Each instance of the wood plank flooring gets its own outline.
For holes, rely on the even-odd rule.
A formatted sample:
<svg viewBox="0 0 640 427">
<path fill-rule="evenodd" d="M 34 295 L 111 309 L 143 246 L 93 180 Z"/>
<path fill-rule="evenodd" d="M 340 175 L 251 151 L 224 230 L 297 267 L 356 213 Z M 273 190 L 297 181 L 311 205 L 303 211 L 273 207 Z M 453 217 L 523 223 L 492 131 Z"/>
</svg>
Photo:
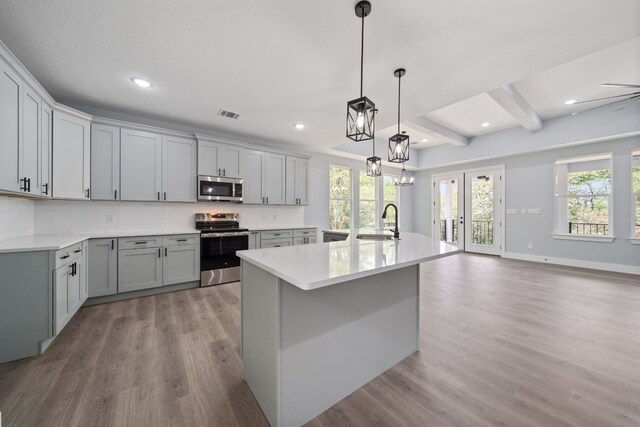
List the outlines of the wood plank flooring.
<svg viewBox="0 0 640 427">
<path fill-rule="evenodd" d="M 365 426 L 388 425 L 447 426 L 640 426 L 640 277 L 576 269 L 466 254 L 425 263 L 421 269 L 421 349 L 309 422 L 309 426 Z M 77 314 L 50 348 L 40 357 L 0 365 L 0 409 L 4 426 L 262 426 L 268 423 L 243 379 L 243 366 L 240 358 L 239 283 L 189 290 L 84 308 Z"/>
</svg>

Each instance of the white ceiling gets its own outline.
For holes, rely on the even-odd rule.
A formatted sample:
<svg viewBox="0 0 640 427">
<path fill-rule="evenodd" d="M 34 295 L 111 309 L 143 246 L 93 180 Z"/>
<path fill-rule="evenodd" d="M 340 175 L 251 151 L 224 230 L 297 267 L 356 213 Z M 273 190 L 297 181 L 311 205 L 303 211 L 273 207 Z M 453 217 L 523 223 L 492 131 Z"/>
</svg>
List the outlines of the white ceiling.
<svg viewBox="0 0 640 427">
<path fill-rule="evenodd" d="M 186 3 L 173 0 L 110 2 L 94 0 L 66 0 L 64 4 L 34 0 L 2 0 L 0 7 L 0 38 L 58 101 L 117 111 L 274 141 L 299 144 L 308 148 L 329 148 L 345 143 L 344 129 L 347 101 L 358 96 L 359 78 L 359 21 L 352 12 L 355 1 L 281 0 L 277 2 L 203 0 Z M 382 0 L 373 2 L 373 12 L 366 20 L 365 61 L 365 92 L 379 107 L 377 129 L 384 129 L 395 124 L 397 87 L 392 71 L 400 65 L 408 69 L 403 81 L 403 118 L 416 117 L 541 72 L 640 35 L 640 3 L 636 0 L 565 0 L 458 2 L 411 0 L 401 2 Z M 155 85 L 147 91 L 136 87 L 129 81 L 133 76 L 146 78 Z M 222 118 L 216 115 L 221 108 L 240 113 L 239 121 Z M 297 131 L 291 126 L 296 122 L 306 123 L 305 131 Z M 499 125 L 500 120 L 482 119 Z"/>
<path fill-rule="evenodd" d="M 426 148 L 448 143 L 446 139 L 439 135 L 433 132 L 427 132 L 420 130 L 416 127 L 412 127 L 411 124 L 403 123 L 401 127 L 401 131 L 406 131 L 410 138 L 411 148 L 418 149 Z M 376 137 L 387 140 L 393 135 L 397 134 L 397 125 L 395 124 L 381 130 L 376 130 Z M 422 142 L 425 138 L 427 142 Z"/>
</svg>

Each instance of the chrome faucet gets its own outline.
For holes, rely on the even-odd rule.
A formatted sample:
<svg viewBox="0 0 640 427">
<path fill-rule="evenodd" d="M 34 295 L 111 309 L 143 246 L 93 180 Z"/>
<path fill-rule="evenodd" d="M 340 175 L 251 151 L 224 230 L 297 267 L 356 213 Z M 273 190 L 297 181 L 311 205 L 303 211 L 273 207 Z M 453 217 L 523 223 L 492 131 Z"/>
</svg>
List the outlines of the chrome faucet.
<svg viewBox="0 0 640 427">
<path fill-rule="evenodd" d="M 393 230 L 394 234 L 394 239 L 399 239 L 398 220 L 398 209 L 396 205 L 392 203 L 390 203 L 385 206 L 382 216 L 382 219 L 385 219 L 387 215 L 387 210 L 390 206 L 394 208 L 395 212 L 395 229 Z"/>
</svg>

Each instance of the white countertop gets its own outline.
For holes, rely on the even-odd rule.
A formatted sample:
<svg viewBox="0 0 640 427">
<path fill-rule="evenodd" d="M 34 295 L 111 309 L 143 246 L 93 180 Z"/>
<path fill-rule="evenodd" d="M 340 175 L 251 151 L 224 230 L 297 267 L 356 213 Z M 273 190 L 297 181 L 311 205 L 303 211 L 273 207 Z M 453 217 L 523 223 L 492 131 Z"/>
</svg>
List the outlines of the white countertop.
<svg viewBox="0 0 640 427">
<path fill-rule="evenodd" d="M 292 284 L 303 290 L 311 290 L 412 265 L 461 252 L 457 247 L 434 240 L 421 234 L 404 232 L 400 234 L 401 239 L 381 241 L 350 239 L 344 241 L 242 251 L 236 252 L 239 257 Z"/>
<path fill-rule="evenodd" d="M 168 230 L 134 230 L 112 231 L 100 231 L 84 233 L 64 234 L 48 234 L 30 235 L 0 240 L 0 253 L 39 251 L 58 250 L 83 241 L 88 239 L 130 237 L 143 236 L 175 235 L 180 234 L 200 234 L 199 230 L 192 229 Z"/>
</svg>

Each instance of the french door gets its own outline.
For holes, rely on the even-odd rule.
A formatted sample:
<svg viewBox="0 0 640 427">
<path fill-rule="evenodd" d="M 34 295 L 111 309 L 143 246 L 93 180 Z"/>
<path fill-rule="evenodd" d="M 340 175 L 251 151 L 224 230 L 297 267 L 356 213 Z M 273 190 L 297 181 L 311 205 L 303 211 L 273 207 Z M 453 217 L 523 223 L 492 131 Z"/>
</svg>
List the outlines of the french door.
<svg viewBox="0 0 640 427">
<path fill-rule="evenodd" d="M 498 255 L 502 252 L 503 202 L 503 184 L 504 168 L 502 166 L 483 169 L 478 169 L 439 175 L 434 175 L 433 180 L 433 236 L 443 242 L 455 245 L 468 252 Z"/>
</svg>

